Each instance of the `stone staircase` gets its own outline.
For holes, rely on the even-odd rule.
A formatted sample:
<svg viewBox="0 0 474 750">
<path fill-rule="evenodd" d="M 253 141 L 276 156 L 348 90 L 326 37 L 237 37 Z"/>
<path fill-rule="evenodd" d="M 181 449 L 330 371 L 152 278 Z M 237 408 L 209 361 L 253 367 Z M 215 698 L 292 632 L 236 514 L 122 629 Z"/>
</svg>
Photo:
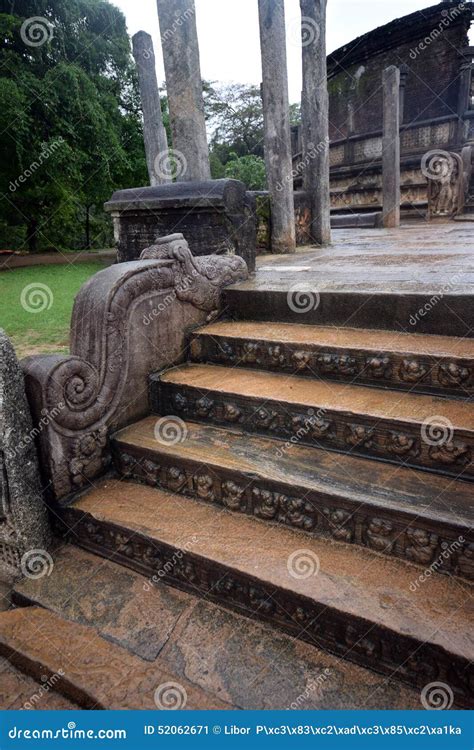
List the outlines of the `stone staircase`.
<svg viewBox="0 0 474 750">
<path fill-rule="evenodd" d="M 238 292 L 229 293 L 231 320 L 213 323 L 191 334 L 188 363 L 150 378 L 150 416 L 113 435 L 114 472 L 57 511 L 56 533 L 67 541 L 52 576 L 42 583 L 26 581 L 17 585 L 13 599 L 18 606 L 30 605 L 31 627 L 41 630 L 59 653 L 61 640 L 88 654 L 61 691 L 64 698 L 82 706 L 151 707 L 156 680 L 184 684 L 191 707 L 262 707 L 256 699 L 246 703 L 236 692 L 242 677 L 233 666 L 226 690 L 216 689 L 216 666 L 207 662 L 197 678 L 187 659 L 167 661 L 167 643 L 179 617 L 142 593 L 147 587 L 154 597 L 188 597 L 213 609 L 199 642 L 230 641 L 214 623 L 223 617 L 236 618 L 232 627 L 245 633 L 257 621 L 271 639 L 284 638 L 309 650 L 304 658 L 333 659 L 331 668 L 348 670 L 344 688 L 347 708 L 359 705 L 356 686 L 376 682 L 377 690 L 401 690 L 389 706 L 380 701 L 375 707 L 416 707 L 416 695 L 432 682 L 443 682 L 452 692 L 455 707 L 472 707 L 474 685 L 472 627 L 474 430 L 474 341 L 453 335 L 411 334 L 368 328 L 339 328 L 284 321 L 246 320 L 249 308 L 241 310 Z M 0 654 L 38 680 L 33 664 L 41 663 L 49 676 L 64 662 L 35 650 L 16 610 L 4 614 Z M 68 597 L 78 576 L 70 557 L 87 556 L 80 569 L 92 574 L 104 564 L 108 572 L 97 600 L 84 590 Z M 104 693 L 104 679 L 110 685 L 108 662 L 134 679 Z M 86 691 L 83 678 L 92 662 L 100 677 Z M 124 588 L 135 593 L 122 602 L 120 577 L 132 576 Z M 104 613 L 116 601 L 117 625 Z M 168 625 L 155 634 L 161 612 Z M 99 644 L 91 657 L 88 640 Z M 251 635 L 242 640 L 253 651 Z"/>
</svg>

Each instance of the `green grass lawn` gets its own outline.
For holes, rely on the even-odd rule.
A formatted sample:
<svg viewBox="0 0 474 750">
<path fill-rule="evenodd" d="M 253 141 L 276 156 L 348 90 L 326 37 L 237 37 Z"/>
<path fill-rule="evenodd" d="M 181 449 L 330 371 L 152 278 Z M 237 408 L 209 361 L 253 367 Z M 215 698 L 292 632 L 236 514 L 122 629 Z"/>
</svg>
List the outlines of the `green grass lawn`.
<svg viewBox="0 0 474 750">
<path fill-rule="evenodd" d="M 105 267 L 102 261 L 70 265 L 50 265 L 22 268 L 0 272 L 0 325 L 10 337 L 20 358 L 31 354 L 67 352 L 69 345 L 69 334 L 72 309 L 75 296 L 86 280 Z"/>
</svg>

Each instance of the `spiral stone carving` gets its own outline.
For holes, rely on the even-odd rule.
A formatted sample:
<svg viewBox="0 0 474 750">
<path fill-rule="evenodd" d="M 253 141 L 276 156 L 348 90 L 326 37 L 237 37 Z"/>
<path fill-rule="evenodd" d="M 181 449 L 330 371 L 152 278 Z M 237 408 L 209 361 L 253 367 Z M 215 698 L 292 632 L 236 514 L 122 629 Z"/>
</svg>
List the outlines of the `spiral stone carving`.
<svg viewBox="0 0 474 750">
<path fill-rule="evenodd" d="M 27 385 L 38 422 L 41 414 L 49 414 L 48 426 L 38 435 L 47 481 L 53 486 L 56 499 L 68 495 L 105 470 L 110 460 L 107 436 L 110 428 L 142 416 L 147 406 L 147 378 L 153 372 L 174 363 L 183 349 L 185 330 L 204 324 L 209 313 L 218 310 L 222 288 L 232 282 L 246 279 L 248 275 L 245 261 L 238 256 L 193 257 L 183 235 L 173 235 L 159 240 L 144 252 L 141 260 L 115 265 L 98 273 L 84 285 L 76 299 L 72 319 L 71 356 L 43 356 L 29 358 L 24 367 Z M 153 339 L 161 346 L 150 346 Z M 140 336 L 144 345 L 139 347 Z"/>
</svg>

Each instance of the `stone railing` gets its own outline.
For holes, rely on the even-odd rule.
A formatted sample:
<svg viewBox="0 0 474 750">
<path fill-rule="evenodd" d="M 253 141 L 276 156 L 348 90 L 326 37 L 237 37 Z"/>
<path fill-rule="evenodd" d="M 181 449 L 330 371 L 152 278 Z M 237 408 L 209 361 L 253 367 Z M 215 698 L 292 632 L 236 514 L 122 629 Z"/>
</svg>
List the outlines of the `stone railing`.
<svg viewBox="0 0 474 750">
<path fill-rule="evenodd" d="M 24 379 L 12 345 L 5 333 L 0 328 L 0 575 L 2 579 L 16 576 L 20 572 L 36 575 L 48 562 L 47 548 L 50 542 L 50 537 L 46 507 L 43 500 L 34 438 L 39 434 L 41 427 L 34 428 L 25 394 Z"/>
<path fill-rule="evenodd" d="M 84 487 L 108 468 L 111 458 L 108 442 L 110 432 L 134 421 L 148 412 L 148 379 L 150 374 L 182 362 L 185 356 L 187 333 L 216 315 L 219 308 L 221 288 L 248 277 L 247 267 L 242 258 L 235 256 L 217 256 L 193 257 L 181 234 L 162 239 L 143 252 L 140 260 L 116 265 L 99 272 L 83 286 L 75 302 L 72 319 L 70 356 L 49 355 L 29 358 L 23 361 L 28 396 L 36 422 L 45 413 L 54 415 L 39 436 L 39 443 L 44 482 L 55 500 L 59 500 Z"/>
</svg>

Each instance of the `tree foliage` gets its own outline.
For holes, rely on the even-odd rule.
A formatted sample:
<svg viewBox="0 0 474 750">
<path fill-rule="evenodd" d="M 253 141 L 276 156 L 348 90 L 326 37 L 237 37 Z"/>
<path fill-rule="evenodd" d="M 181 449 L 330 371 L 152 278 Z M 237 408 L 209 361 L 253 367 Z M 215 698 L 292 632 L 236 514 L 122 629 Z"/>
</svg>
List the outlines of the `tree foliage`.
<svg viewBox="0 0 474 750">
<path fill-rule="evenodd" d="M 121 11 L 105 0 L 0 0 L 0 32 L 3 42 L 0 54 L 0 167 L 2 199 L 0 206 L 0 247 L 27 247 L 31 250 L 55 248 L 79 248 L 89 243 L 102 246 L 108 239 L 109 225 L 102 211 L 102 205 L 115 189 L 147 183 L 137 84 L 124 17 Z M 35 18 L 43 19 L 35 31 L 30 22 Z"/>
</svg>

